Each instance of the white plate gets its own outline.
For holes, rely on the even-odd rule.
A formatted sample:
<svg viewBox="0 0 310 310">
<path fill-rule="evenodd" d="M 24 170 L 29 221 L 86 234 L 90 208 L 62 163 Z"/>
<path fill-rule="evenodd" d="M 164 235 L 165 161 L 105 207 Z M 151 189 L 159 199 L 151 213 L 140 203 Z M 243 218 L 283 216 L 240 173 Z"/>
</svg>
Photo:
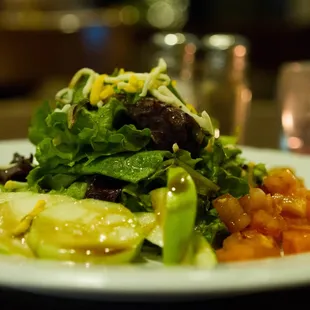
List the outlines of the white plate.
<svg viewBox="0 0 310 310">
<path fill-rule="evenodd" d="M 208 271 L 191 268 L 178 267 L 174 268 L 166 268 L 158 266 L 143 266 L 135 265 L 119 267 L 111 267 L 97 266 L 87 267 L 80 265 L 66 265 L 56 262 L 45 261 L 23 260 L 6 256 L 0 256 L 0 285 L 31 291 L 79 297 L 87 297 L 105 299 L 136 299 L 148 299 L 158 301 L 165 297 L 178 299 L 191 298 L 198 295 L 210 298 L 233 294 L 243 294 L 260 291 L 295 286 L 305 284 L 310 284 L 310 253 L 278 259 L 270 259 L 252 262 L 221 265 L 215 269 Z M 293 166 L 299 175 L 305 178 L 306 183 L 310 187 L 310 158 L 306 156 L 300 156 L 269 150 L 261 150 L 250 148 L 244 148 L 244 156 L 253 162 L 266 162 L 270 166 Z M 10 160 L 13 152 L 17 151 L 27 156 L 34 148 L 25 140 L 0 142 L 0 164 L 7 164 Z"/>
</svg>

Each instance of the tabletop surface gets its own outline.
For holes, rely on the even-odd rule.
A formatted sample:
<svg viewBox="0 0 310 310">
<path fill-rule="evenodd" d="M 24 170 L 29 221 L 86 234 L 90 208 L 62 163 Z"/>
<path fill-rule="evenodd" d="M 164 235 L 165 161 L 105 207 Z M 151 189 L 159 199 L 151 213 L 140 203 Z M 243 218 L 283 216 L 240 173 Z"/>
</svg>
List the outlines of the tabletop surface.
<svg viewBox="0 0 310 310">
<path fill-rule="evenodd" d="M 303 287 L 289 290 L 278 291 L 265 293 L 251 294 L 251 295 L 211 299 L 204 299 L 201 297 L 188 301 L 166 301 L 153 303 L 143 302 L 120 302 L 120 303 L 100 301 L 95 301 L 83 299 L 73 299 L 32 294 L 13 290 L 0 289 L 1 310 L 11 310 L 16 309 L 21 306 L 25 308 L 28 306 L 32 308 L 38 307 L 42 307 L 50 309 L 63 309 L 69 306 L 75 309 L 85 309 L 87 306 L 93 310 L 102 309 L 103 306 L 113 306 L 117 305 L 126 307 L 126 309 L 154 309 L 156 308 L 165 309 L 174 304 L 175 306 L 186 305 L 190 306 L 191 309 L 199 309 L 208 306 L 208 309 L 217 309 L 218 307 L 226 305 L 237 309 L 241 306 L 252 307 L 254 303 L 259 303 L 262 308 L 266 307 L 268 308 L 285 306 L 300 304 L 303 302 L 307 303 L 309 299 L 310 287 Z"/>
</svg>

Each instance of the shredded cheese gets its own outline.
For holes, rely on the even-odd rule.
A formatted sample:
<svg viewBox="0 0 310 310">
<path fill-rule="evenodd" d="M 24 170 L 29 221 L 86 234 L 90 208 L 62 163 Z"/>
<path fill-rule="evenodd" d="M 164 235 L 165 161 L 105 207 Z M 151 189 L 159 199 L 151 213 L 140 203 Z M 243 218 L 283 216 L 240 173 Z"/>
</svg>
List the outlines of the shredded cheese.
<svg viewBox="0 0 310 310">
<path fill-rule="evenodd" d="M 173 152 L 175 153 L 179 151 L 179 147 L 177 143 L 174 143 L 172 147 Z"/>
<path fill-rule="evenodd" d="M 99 75 L 95 80 L 92 86 L 90 96 L 90 101 L 91 105 L 95 105 L 99 102 L 100 98 L 100 93 L 101 93 L 104 82 L 104 80 L 107 75 L 103 74 L 104 75 Z"/>
<path fill-rule="evenodd" d="M 180 101 L 166 86 L 163 85 L 158 88 L 158 90 L 153 90 L 152 92 L 153 96 L 160 100 L 164 102 L 169 103 L 179 108 L 184 112 L 194 118 L 196 122 L 200 125 L 200 127 L 208 132 L 213 135 L 214 131 L 212 123 L 210 118 L 206 111 L 203 111 L 201 116 L 198 116 L 198 115 L 191 112 L 189 108 Z"/>
<path fill-rule="evenodd" d="M 195 108 L 192 104 L 187 103 L 186 105 L 187 107 L 192 113 L 197 114 L 198 114 Z"/>
<path fill-rule="evenodd" d="M 101 100 L 104 100 L 108 98 L 114 94 L 114 90 L 112 86 L 110 85 L 108 85 L 104 87 L 102 91 L 101 93 L 100 91 L 100 96 L 99 96 Z"/>
<path fill-rule="evenodd" d="M 46 203 L 46 201 L 44 200 L 38 200 L 32 211 L 23 218 L 14 230 L 12 234 L 14 236 L 18 236 L 24 234 L 30 227 L 33 220 L 38 214 L 44 210 Z"/>
<path fill-rule="evenodd" d="M 126 73 L 119 75 L 115 77 L 108 77 L 105 79 L 105 83 L 114 84 L 120 82 L 122 82 L 129 81 L 129 80 L 133 74 L 135 75 L 138 80 L 142 80 L 144 81 L 147 79 L 148 73 Z"/>
<path fill-rule="evenodd" d="M 161 58 L 159 60 L 158 66 L 153 69 L 148 75 L 148 76 L 144 84 L 142 91 L 140 95 L 142 97 L 146 96 L 150 86 L 155 79 L 160 75 L 158 74 L 165 72 L 167 69 L 167 65 L 165 61 Z"/>
<path fill-rule="evenodd" d="M 55 112 L 62 112 L 66 113 L 69 109 L 73 98 L 73 90 L 79 80 L 82 76 L 89 75 L 86 83 L 82 90 L 83 96 L 88 97 L 92 106 L 102 107 L 109 97 L 110 97 L 118 91 L 122 90 L 128 93 L 138 93 L 140 97 L 145 97 L 149 92 L 157 99 L 165 103 L 170 104 L 180 109 L 185 113 L 191 116 L 199 125 L 203 129 L 213 135 L 214 135 L 214 131 L 210 117 L 204 110 L 200 117 L 193 106 L 189 104 L 185 104 L 168 88 L 169 84 L 176 85 L 175 80 L 171 81 L 170 77 L 166 74 L 167 69 L 167 65 L 164 59 L 160 58 L 157 66 L 148 73 L 138 73 L 127 71 L 120 69 L 117 76 L 109 76 L 105 74 L 100 75 L 91 69 L 87 68 L 84 68 L 77 71 L 71 80 L 68 87 L 61 90 L 56 94 L 56 99 L 66 105 L 61 109 L 55 109 Z"/>
<path fill-rule="evenodd" d="M 70 104 L 65 104 L 67 105 L 64 105 L 61 109 L 57 108 L 53 111 L 56 113 L 67 113 L 69 110 L 71 106 Z"/>
<path fill-rule="evenodd" d="M 55 97 L 56 101 L 59 101 L 65 104 L 70 104 L 72 102 L 73 96 L 73 90 L 69 88 L 64 88 L 57 92 Z"/>
<path fill-rule="evenodd" d="M 74 88 L 76 84 L 83 75 L 87 75 L 89 76 L 87 81 L 82 91 L 83 95 L 86 97 L 89 93 L 94 82 L 98 75 L 96 72 L 91 69 L 87 68 L 83 68 L 76 72 L 76 73 L 71 80 L 69 84 L 69 88 L 72 89 Z"/>
</svg>

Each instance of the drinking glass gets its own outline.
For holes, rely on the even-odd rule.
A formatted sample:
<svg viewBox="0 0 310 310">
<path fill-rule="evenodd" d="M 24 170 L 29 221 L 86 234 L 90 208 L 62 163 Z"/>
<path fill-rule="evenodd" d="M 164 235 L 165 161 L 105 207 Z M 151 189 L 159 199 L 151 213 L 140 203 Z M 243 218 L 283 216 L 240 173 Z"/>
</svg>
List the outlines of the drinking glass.
<svg viewBox="0 0 310 310">
<path fill-rule="evenodd" d="M 280 69 L 278 78 L 277 95 L 279 106 L 280 104 L 281 114 L 282 126 L 285 143 L 287 149 L 293 152 L 310 154 L 310 61 L 301 61 L 299 62 L 295 62 L 285 63 Z"/>
<path fill-rule="evenodd" d="M 197 91 L 195 86 L 196 84 L 195 66 L 196 62 L 196 54 L 199 47 L 199 40 L 194 34 L 188 33 L 164 32 L 156 32 L 151 38 L 147 48 L 148 49 L 145 53 L 148 64 L 147 67 L 152 67 L 157 63 L 159 58 L 164 58 L 167 64 L 168 69 L 168 73 L 172 79 L 176 81 L 178 91 L 184 100 L 196 107 L 197 98 L 196 95 Z"/>
<path fill-rule="evenodd" d="M 238 144 L 244 144 L 246 131 L 245 129 L 250 107 L 252 94 L 249 85 L 247 75 L 249 44 L 245 37 L 233 34 L 211 34 L 203 37 L 202 42 L 204 54 L 203 66 L 203 76 L 201 84 L 201 93 L 199 105 L 199 110 L 204 110 L 208 111 L 210 115 L 218 121 L 219 125 L 215 132 L 216 135 L 234 135 L 238 130 Z"/>
</svg>

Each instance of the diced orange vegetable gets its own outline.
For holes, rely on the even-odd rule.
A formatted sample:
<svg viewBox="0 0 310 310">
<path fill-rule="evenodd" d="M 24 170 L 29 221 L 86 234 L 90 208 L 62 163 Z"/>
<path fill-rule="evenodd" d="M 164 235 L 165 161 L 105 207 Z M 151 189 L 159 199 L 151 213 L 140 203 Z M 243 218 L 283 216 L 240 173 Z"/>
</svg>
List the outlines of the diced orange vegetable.
<svg viewBox="0 0 310 310">
<path fill-rule="evenodd" d="M 300 224 L 289 224 L 288 226 L 288 230 L 301 231 L 308 233 L 310 233 L 310 224 L 308 223 L 303 224 L 299 223 Z"/>
<path fill-rule="evenodd" d="M 268 213 L 264 210 L 258 210 L 253 214 L 251 224 L 251 228 L 256 230 L 261 233 L 278 238 L 280 237 L 282 232 L 286 229 L 286 224 L 284 220 L 281 216 L 274 216 Z"/>
<path fill-rule="evenodd" d="M 309 221 L 310 219 L 310 195 L 309 198 L 306 196 L 306 202 L 307 206 L 306 209 L 307 207 L 306 216 Z"/>
<path fill-rule="evenodd" d="M 223 241 L 223 248 L 228 249 L 226 248 L 230 248 L 241 242 L 244 238 L 242 234 L 243 233 L 237 232 L 232 234 Z"/>
<path fill-rule="evenodd" d="M 310 252 L 310 190 L 306 189 L 303 180 L 296 177 L 293 170 L 286 168 L 280 168 L 269 171 L 268 175 L 264 180 L 263 185 L 257 188 L 250 188 L 249 194 L 243 197 L 238 200 L 228 194 L 220 197 L 212 203 L 218 212 L 221 219 L 226 225 L 228 229 L 232 234 L 224 240 L 222 248 L 216 251 L 219 262 L 227 262 L 249 260 L 281 256 L 279 244 L 282 244 L 284 254 L 295 254 L 305 252 Z"/>
<path fill-rule="evenodd" d="M 303 179 L 299 177 L 297 177 L 298 187 L 302 188 L 306 188 L 305 187 L 304 179 Z"/>
<path fill-rule="evenodd" d="M 217 258 L 219 262 L 226 262 L 241 261 L 255 259 L 255 249 L 245 244 L 237 244 L 232 248 L 227 250 L 223 249 L 220 249 L 216 251 Z"/>
<path fill-rule="evenodd" d="M 273 214 L 273 204 L 271 196 L 264 193 L 264 191 L 258 188 L 251 188 L 249 194 L 239 199 L 239 201 L 241 205 L 246 213 L 251 214 L 256 211 L 261 209 L 265 210 L 269 213 Z"/>
<path fill-rule="evenodd" d="M 222 220 L 230 232 L 235 232 L 240 231 L 244 229 L 249 225 L 251 220 L 249 215 L 246 213 L 244 211 L 238 200 L 229 194 L 225 194 L 213 201 L 213 206 L 217 211 L 221 220 Z"/>
<path fill-rule="evenodd" d="M 290 230 L 290 227 L 301 227 L 309 224 L 309 223 L 308 219 L 304 218 L 298 218 L 284 217 L 284 219 L 287 225 L 287 229 Z"/>
<path fill-rule="evenodd" d="M 252 229 L 249 229 L 242 232 L 243 239 L 250 240 L 256 244 L 259 244 L 263 246 L 268 248 L 272 248 L 274 247 L 278 248 L 277 242 L 275 240 L 272 236 L 267 236 Z"/>
<path fill-rule="evenodd" d="M 262 184 L 262 185 L 257 188 L 259 188 L 266 194 L 270 194 L 269 190 L 268 190 L 264 184 Z"/>
<path fill-rule="evenodd" d="M 282 244 L 283 250 L 285 255 L 301 253 L 306 252 L 310 252 L 310 231 L 298 230 L 292 230 L 288 231 L 283 232 L 283 240 Z"/>
<path fill-rule="evenodd" d="M 274 169 L 272 172 L 271 170 L 269 174 L 264 180 L 264 185 L 271 194 L 275 194 L 277 193 L 285 195 L 288 195 L 294 193 L 300 184 L 300 182 L 296 177 L 293 172 L 289 169 L 284 168 L 282 169 Z"/>
<path fill-rule="evenodd" d="M 259 259 L 263 258 L 280 256 L 280 249 L 272 237 L 265 236 L 256 232 L 252 231 L 248 231 L 243 233 L 237 233 L 233 234 L 225 240 L 224 245 L 222 249 L 216 251 L 217 257 L 220 262 L 224 262 L 239 261 Z"/>
<path fill-rule="evenodd" d="M 276 248 L 270 248 L 272 249 L 256 246 L 251 246 L 247 244 L 239 244 L 241 245 L 237 245 L 232 249 L 228 250 L 220 249 L 216 251 L 217 258 L 219 262 L 224 262 L 243 261 L 260 259 L 274 257 L 279 257 L 281 256 L 280 249 L 275 247 Z"/>
<path fill-rule="evenodd" d="M 305 218 L 307 215 L 307 203 L 306 198 L 294 196 L 284 196 L 280 194 L 276 194 L 271 198 L 273 198 L 275 205 L 279 207 L 282 211 L 283 216 L 287 216 Z"/>
</svg>

